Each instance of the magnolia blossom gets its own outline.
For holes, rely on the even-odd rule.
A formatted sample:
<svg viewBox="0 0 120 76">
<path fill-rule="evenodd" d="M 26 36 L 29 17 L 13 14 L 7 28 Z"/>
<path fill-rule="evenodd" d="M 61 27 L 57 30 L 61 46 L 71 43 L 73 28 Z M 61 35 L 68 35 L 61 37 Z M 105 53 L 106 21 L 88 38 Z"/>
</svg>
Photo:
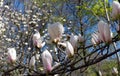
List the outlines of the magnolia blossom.
<svg viewBox="0 0 120 76">
<path fill-rule="evenodd" d="M 68 57 L 72 57 L 74 54 L 74 49 L 70 42 L 67 41 L 66 44 L 66 53 Z"/>
<path fill-rule="evenodd" d="M 93 45 L 99 44 L 101 40 L 100 41 L 99 34 L 98 32 L 95 33 L 93 33 L 92 36 L 91 41 Z"/>
<path fill-rule="evenodd" d="M 120 13 L 120 3 L 117 1 L 113 1 L 112 8 L 113 8 L 112 11 L 112 18 L 115 19 L 118 17 L 119 17 Z"/>
<path fill-rule="evenodd" d="M 8 60 L 10 63 L 14 63 L 16 61 L 17 57 L 16 56 L 16 52 L 15 48 L 8 48 Z"/>
<path fill-rule="evenodd" d="M 39 48 L 43 47 L 44 45 L 44 43 L 42 43 L 41 37 L 39 32 L 36 30 L 35 29 L 35 34 L 33 34 L 33 44 Z"/>
<path fill-rule="evenodd" d="M 57 22 L 53 24 L 49 24 L 48 27 L 48 32 L 50 36 L 52 41 L 56 42 L 55 43 L 59 41 L 60 41 L 61 38 L 63 33 L 64 33 L 64 28 L 62 24 L 58 22 Z"/>
<path fill-rule="evenodd" d="M 30 66 L 34 66 L 36 61 L 35 58 L 35 56 L 32 56 L 30 60 Z"/>
<path fill-rule="evenodd" d="M 45 50 L 42 54 L 42 60 L 44 68 L 44 69 L 46 72 L 50 72 L 52 69 L 52 60 L 53 62 L 52 57 L 49 51 L 47 50 Z"/>
<path fill-rule="evenodd" d="M 104 42 L 110 42 L 112 40 L 110 28 L 108 24 L 102 21 L 99 21 L 98 26 L 99 35 L 100 39 Z"/>
</svg>

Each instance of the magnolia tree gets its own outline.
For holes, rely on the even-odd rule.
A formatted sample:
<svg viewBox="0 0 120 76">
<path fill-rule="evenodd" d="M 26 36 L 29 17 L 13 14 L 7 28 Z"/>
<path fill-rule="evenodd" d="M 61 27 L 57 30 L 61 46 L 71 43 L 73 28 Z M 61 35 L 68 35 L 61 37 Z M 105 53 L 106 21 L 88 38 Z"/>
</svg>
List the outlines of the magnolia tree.
<svg viewBox="0 0 120 76">
<path fill-rule="evenodd" d="M 119 22 L 120 16 L 120 3 L 117 1 L 109 2 L 106 0 L 74 0 L 76 1 L 69 0 L 65 0 L 61 1 L 53 0 L 49 1 L 49 0 L 44 1 L 42 0 L 34 0 L 36 1 L 29 3 L 33 5 L 30 5 L 25 3 L 26 7 L 29 6 L 29 9 L 25 9 L 25 13 L 18 12 L 8 5 L 1 5 L 0 10 L 1 8 L 0 16 L 0 36 L 1 34 L 0 41 L 0 69 L 0 74 L 3 75 L 18 75 L 22 74 L 27 75 L 41 75 L 39 76 L 54 75 L 69 75 L 73 72 L 77 70 L 79 71 L 79 75 L 83 72 L 90 66 L 98 63 L 112 56 L 116 57 L 118 63 L 116 64 L 118 67 L 114 67 L 112 71 L 115 75 L 119 75 L 117 74 L 120 73 L 120 59 L 119 54 L 120 48 L 119 44 L 120 36 L 120 20 Z M 101 71 L 99 71 L 99 75 L 102 75 Z"/>
</svg>

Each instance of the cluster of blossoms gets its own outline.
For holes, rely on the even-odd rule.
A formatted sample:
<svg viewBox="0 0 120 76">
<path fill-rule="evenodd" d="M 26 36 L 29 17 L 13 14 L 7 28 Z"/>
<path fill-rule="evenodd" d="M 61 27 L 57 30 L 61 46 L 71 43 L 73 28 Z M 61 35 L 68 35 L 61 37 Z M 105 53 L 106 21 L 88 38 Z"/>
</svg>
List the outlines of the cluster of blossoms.
<svg viewBox="0 0 120 76">
<path fill-rule="evenodd" d="M 84 41 L 83 37 L 79 34 L 78 36 L 76 35 L 72 35 L 70 36 L 70 40 L 68 41 L 62 42 L 61 39 L 64 32 L 64 28 L 62 24 L 59 22 L 55 22 L 57 23 L 49 24 L 48 27 L 48 31 L 51 41 L 52 42 L 56 44 L 56 45 L 60 45 L 66 48 L 65 50 L 66 54 L 66 58 L 70 58 L 74 56 L 74 52 L 77 47 L 78 42 L 82 42 Z M 51 54 L 47 49 L 43 51 L 42 55 L 41 55 L 44 68 L 46 72 L 50 72 L 52 69 L 52 65 L 53 59 Z M 45 46 L 45 42 L 42 42 L 42 39 L 39 32 L 36 30 L 35 31 L 35 32 L 32 37 L 33 45 L 38 48 L 40 49 L 41 48 L 44 46 Z M 16 60 L 16 53 L 15 49 L 10 52 L 9 60 L 13 62 L 14 61 Z M 33 57 L 35 56 L 31 57 L 30 62 L 30 66 L 34 66 L 35 64 L 35 57 Z M 9 55 L 9 52 L 8 53 Z"/>
<path fill-rule="evenodd" d="M 112 31 L 111 33 L 110 28 L 108 24 L 103 21 L 99 21 L 98 26 L 98 32 L 92 34 L 92 39 L 91 40 L 93 44 L 94 45 L 98 44 L 102 41 L 103 42 L 108 43 L 112 41 Z"/>
<path fill-rule="evenodd" d="M 70 36 L 70 40 L 68 41 L 63 42 L 61 41 L 63 33 L 64 33 L 64 29 L 63 25 L 59 22 L 55 22 L 57 23 L 49 24 L 48 25 L 48 31 L 51 41 L 52 42 L 56 44 L 56 45 L 60 45 L 66 48 L 65 50 L 66 54 L 66 58 L 69 58 L 74 56 L 74 51 L 76 48 L 78 41 L 81 42 L 85 41 L 84 40 L 82 36 L 81 35 L 77 36 L 78 35 L 72 35 Z M 42 60 L 44 67 L 44 68 L 46 72 L 50 72 L 52 69 L 52 62 L 53 62 L 51 53 L 47 50 L 45 50 L 44 52 L 43 50 L 42 56 Z M 40 39 L 40 35 L 39 32 L 36 32 L 33 36 L 33 44 L 39 48 L 38 46 L 41 45 L 41 49 L 44 45 L 42 47 L 42 42 L 38 40 L 42 40 Z M 40 45 L 37 45 L 38 44 Z"/>
<path fill-rule="evenodd" d="M 100 43 L 101 42 L 110 43 L 112 40 L 113 35 L 110 29 L 110 24 L 108 24 L 101 20 L 101 21 L 98 22 L 98 32 L 92 34 L 92 38 L 91 41 L 93 45 L 96 45 Z M 115 19 L 113 20 L 118 19 L 120 18 L 120 3 L 116 1 L 113 1 L 113 3 L 112 7 L 113 7 L 111 15 L 112 19 Z M 119 32 L 120 31 L 120 27 L 118 24 L 117 31 Z"/>
<path fill-rule="evenodd" d="M 49 24 L 48 25 L 48 31 L 50 38 L 51 42 L 52 42 L 57 45 L 60 45 L 66 48 L 65 49 L 66 58 L 70 58 L 73 57 L 75 52 L 77 51 L 78 43 L 83 43 L 85 40 L 81 34 L 77 35 L 73 35 L 73 34 L 69 36 L 70 38 L 70 39 L 63 42 L 62 41 L 62 37 L 64 32 L 64 28 L 62 24 L 59 22 L 55 22 L 57 23 Z M 92 34 L 92 36 L 91 41 L 93 45 L 96 45 L 102 42 L 106 43 L 110 43 L 112 40 L 112 33 L 110 29 L 110 25 L 101 20 L 101 21 L 98 22 L 98 31 Z M 52 71 L 53 67 L 52 64 L 53 66 L 53 59 L 51 54 L 49 50 L 47 50 L 47 49 L 43 51 L 41 56 L 43 65 L 45 72 L 47 72 L 47 73 Z M 43 42 L 43 41 L 39 32 L 40 31 L 35 30 L 35 32 L 32 36 L 33 45 L 38 48 L 40 49 L 45 46 L 45 42 Z M 16 54 L 16 50 L 13 48 L 8 48 L 8 59 L 10 63 L 14 63 L 15 62 L 17 58 Z M 113 4 L 112 17 L 115 19 L 120 13 L 120 4 L 116 1 L 114 1 Z M 36 62 L 35 57 L 34 55 L 32 58 L 31 56 L 30 62 L 30 66 L 34 66 Z"/>
</svg>

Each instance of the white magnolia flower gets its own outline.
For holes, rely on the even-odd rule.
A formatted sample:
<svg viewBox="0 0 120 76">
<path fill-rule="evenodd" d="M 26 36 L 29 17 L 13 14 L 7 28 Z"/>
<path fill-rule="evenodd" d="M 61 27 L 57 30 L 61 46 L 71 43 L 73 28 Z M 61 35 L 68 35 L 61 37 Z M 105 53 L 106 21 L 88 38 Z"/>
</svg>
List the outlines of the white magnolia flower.
<svg viewBox="0 0 120 76">
<path fill-rule="evenodd" d="M 49 24 L 48 27 L 48 32 L 50 36 L 52 41 L 56 42 L 60 41 L 61 37 L 62 39 L 62 34 L 64 33 L 64 29 L 63 25 L 59 22 L 57 22 L 53 24 Z"/>
</svg>

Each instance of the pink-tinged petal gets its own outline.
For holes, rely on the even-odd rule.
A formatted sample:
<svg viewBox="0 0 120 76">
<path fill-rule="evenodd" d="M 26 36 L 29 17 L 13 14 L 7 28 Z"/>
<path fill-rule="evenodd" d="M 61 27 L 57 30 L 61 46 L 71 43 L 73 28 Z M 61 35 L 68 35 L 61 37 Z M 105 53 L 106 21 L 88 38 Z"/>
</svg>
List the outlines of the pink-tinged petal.
<svg viewBox="0 0 120 76">
<path fill-rule="evenodd" d="M 46 72 L 50 72 L 52 69 L 52 56 L 48 50 L 45 50 L 42 54 L 42 60 L 44 68 L 44 69 Z"/>
<path fill-rule="evenodd" d="M 70 42 L 67 41 L 66 44 L 66 54 L 68 57 L 72 57 L 74 54 L 74 49 Z"/>
<path fill-rule="evenodd" d="M 51 64 L 49 63 L 49 59 L 48 61 L 48 65 L 46 65 L 46 68 L 48 72 L 51 72 L 52 68 Z"/>
<path fill-rule="evenodd" d="M 37 33 L 33 34 L 33 45 L 38 47 L 39 48 L 43 47 L 42 44 L 42 40 L 40 34 L 37 30 L 35 30 L 36 32 Z"/>
<path fill-rule="evenodd" d="M 40 39 L 39 38 L 36 42 L 36 46 L 39 48 L 43 47 L 42 44 L 42 40 Z"/>
</svg>

